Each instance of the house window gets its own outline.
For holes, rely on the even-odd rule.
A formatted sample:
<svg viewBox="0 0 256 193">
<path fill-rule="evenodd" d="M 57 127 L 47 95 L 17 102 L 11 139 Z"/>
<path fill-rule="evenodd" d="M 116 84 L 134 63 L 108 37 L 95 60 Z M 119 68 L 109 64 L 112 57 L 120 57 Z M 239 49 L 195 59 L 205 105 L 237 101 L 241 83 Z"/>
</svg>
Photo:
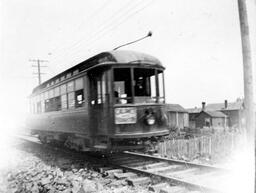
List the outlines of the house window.
<svg viewBox="0 0 256 193">
<path fill-rule="evenodd" d="M 210 127 L 211 126 L 210 122 L 210 118 L 205 118 L 205 125 L 206 127 Z"/>
</svg>

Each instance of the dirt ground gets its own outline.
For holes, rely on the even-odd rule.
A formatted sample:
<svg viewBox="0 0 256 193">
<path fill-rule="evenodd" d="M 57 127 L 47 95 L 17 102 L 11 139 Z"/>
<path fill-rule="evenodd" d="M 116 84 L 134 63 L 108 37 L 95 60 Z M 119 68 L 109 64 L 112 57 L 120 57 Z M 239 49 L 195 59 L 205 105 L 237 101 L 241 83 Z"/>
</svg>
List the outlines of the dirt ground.
<svg viewBox="0 0 256 193">
<path fill-rule="evenodd" d="M 2 155 L 0 166 L 0 193 L 24 193 L 22 192 L 31 193 L 47 193 L 45 192 L 53 193 L 57 192 L 72 193 L 90 193 L 94 192 L 111 193 L 122 193 L 149 192 L 145 187 L 134 187 L 128 186 L 126 180 L 118 180 L 101 174 L 93 170 L 91 164 L 84 159 L 78 159 L 66 154 L 61 153 L 57 151 L 40 147 L 39 145 L 33 144 L 19 140 L 17 140 L 6 146 L 1 148 Z"/>
</svg>

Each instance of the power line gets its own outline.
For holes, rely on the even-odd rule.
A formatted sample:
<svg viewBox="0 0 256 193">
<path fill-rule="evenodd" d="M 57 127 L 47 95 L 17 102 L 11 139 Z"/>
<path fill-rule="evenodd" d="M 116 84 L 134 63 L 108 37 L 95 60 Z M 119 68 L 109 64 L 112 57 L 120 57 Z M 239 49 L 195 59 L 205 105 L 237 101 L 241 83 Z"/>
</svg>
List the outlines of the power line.
<svg viewBox="0 0 256 193">
<path fill-rule="evenodd" d="M 130 19 L 132 17 L 140 12 L 149 6 L 154 0 L 152 0 L 144 6 L 134 12 L 129 13 L 131 14 L 126 15 L 126 17 L 122 18 L 123 19 L 118 22 L 114 24 L 116 25 L 108 26 L 107 29 L 108 29 L 106 32 L 106 28 L 100 31 L 97 35 L 97 36 L 94 37 L 94 40 L 93 38 L 88 41 L 87 44 L 91 43 L 90 44 L 90 46 L 94 45 L 98 40 L 108 34 L 108 32 L 113 30 L 114 29 L 118 27 L 126 21 Z M 103 32 L 101 35 L 100 32 Z"/>
<path fill-rule="evenodd" d="M 46 74 L 47 73 L 42 73 L 41 71 L 41 67 L 48 67 L 46 66 L 42 66 L 41 63 L 42 62 L 49 62 L 46 60 L 34 59 L 30 59 L 29 62 L 35 62 L 38 64 L 36 65 L 32 65 L 32 67 L 37 67 L 37 71 L 39 71 L 37 73 L 33 73 L 33 74 L 37 74 L 38 76 L 38 82 L 40 86 L 41 83 L 41 76 L 42 74 Z"/>
<path fill-rule="evenodd" d="M 88 15 L 87 15 L 86 19 L 82 19 L 82 21 L 75 26 L 72 31 L 74 31 L 71 33 L 73 33 L 80 30 L 80 28 L 85 24 L 83 23 L 87 23 L 87 20 L 89 24 L 91 24 L 93 20 L 92 19 L 96 17 L 98 15 L 102 14 L 102 10 L 103 8 L 106 9 L 106 7 L 110 5 L 113 0 L 106 0 L 101 6 L 96 9 L 91 13 Z M 62 50 L 66 48 L 64 47 L 61 48 L 55 44 L 54 48 L 50 51 L 50 53 L 57 52 L 61 51 Z M 71 41 L 68 42 L 72 43 Z"/>
<path fill-rule="evenodd" d="M 68 51 L 69 55 L 73 50 L 73 52 L 77 49 L 75 48 L 79 48 L 82 43 L 83 42 L 89 44 L 88 42 L 91 42 L 95 40 L 97 41 L 97 36 L 103 34 L 100 34 L 110 27 L 111 29 L 116 22 L 120 23 L 119 20 L 125 17 L 126 19 L 128 14 L 129 17 L 133 11 L 137 9 L 134 9 L 139 6 L 142 2 L 143 1 L 139 1 L 139 3 L 131 4 L 131 6 L 130 7 L 130 2 L 128 2 L 118 10 L 111 15 L 109 19 L 108 17 L 105 21 L 104 19 L 104 24 L 99 27 L 97 31 L 93 34 L 93 36 L 88 37 L 88 35 L 86 39 L 81 39 L 77 41 L 73 44 L 67 49 L 62 53 L 58 54 L 57 57 L 55 55 L 55 58 L 58 58 L 58 56 L 64 55 Z M 121 10 L 123 9 L 127 9 L 123 12 Z M 73 49 L 71 52 L 70 49 Z M 121 14 L 121 15 L 119 14 L 120 12 Z"/>
</svg>

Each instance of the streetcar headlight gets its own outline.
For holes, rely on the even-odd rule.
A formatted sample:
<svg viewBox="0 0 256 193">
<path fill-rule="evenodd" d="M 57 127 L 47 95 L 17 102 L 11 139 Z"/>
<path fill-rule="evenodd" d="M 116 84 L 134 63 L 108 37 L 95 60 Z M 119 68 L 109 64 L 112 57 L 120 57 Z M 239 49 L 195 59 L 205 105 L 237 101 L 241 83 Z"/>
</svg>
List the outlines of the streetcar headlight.
<svg viewBox="0 0 256 193">
<path fill-rule="evenodd" d="M 150 125 L 154 125 L 156 121 L 154 116 L 148 116 L 146 119 L 147 124 Z"/>
</svg>

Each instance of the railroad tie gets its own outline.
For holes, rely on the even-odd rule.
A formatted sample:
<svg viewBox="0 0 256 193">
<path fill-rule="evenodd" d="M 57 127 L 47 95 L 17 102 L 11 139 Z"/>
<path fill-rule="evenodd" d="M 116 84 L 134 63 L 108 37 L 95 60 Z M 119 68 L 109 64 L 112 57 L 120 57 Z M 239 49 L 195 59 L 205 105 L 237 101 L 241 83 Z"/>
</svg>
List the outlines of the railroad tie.
<svg viewBox="0 0 256 193">
<path fill-rule="evenodd" d="M 159 193 L 161 189 L 165 188 L 169 186 L 167 183 L 160 183 L 158 184 L 157 184 L 149 186 L 149 189 L 147 190 L 154 192 Z"/>
<path fill-rule="evenodd" d="M 110 169 L 112 170 L 107 170 L 106 173 L 108 176 L 113 177 L 114 177 L 114 174 L 117 173 L 123 173 L 123 170 L 121 169 Z"/>
<path fill-rule="evenodd" d="M 184 187 L 176 186 L 170 186 L 168 187 L 162 188 L 159 193 L 187 193 L 188 192 Z"/>
<path fill-rule="evenodd" d="M 137 174 L 136 173 L 128 172 L 126 173 L 114 173 L 114 177 L 118 179 L 120 179 L 133 178 L 137 176 Z"/>
<path fill-rule="evenodd" d="M 141 185 L 146 185 L 150 183 L 151 181 L 149 177 L 141 177 L 137 178 L 132 178 L 134 179 L 130 178 L 127 179 L 128 185 L 136 186 Z"/>
</svg>

